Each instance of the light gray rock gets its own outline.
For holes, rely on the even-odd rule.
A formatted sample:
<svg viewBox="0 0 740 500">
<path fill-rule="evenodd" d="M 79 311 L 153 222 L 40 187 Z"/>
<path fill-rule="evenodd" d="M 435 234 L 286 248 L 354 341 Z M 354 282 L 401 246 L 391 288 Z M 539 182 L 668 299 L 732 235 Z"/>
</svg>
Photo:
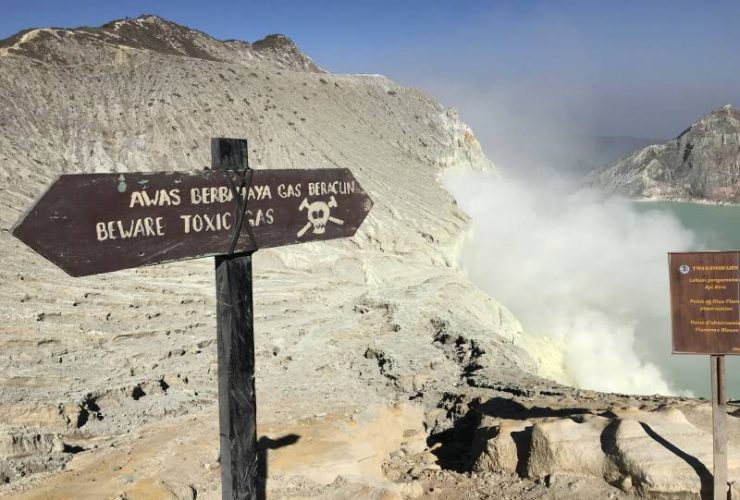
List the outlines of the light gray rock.
<svg viewBox="0 0 740 500">
<path fill-rule="evenodd" d="M 532 425 L 531 421 L 505 420 L 493 427 L 482 426 L 477 429 L 472 443 L 483 444 L 482 450 L 474 450 L 474 454 L 477 458 L 474 463 L 474 469 L 479 472 L 516 473 L 521 460 L 527 459 L 519 455 L 528 451 L 531 437 Z"/>
<path fill-rule="evenodd" d="M 619 159 L 604 169 L 589 176 L 588 183 L 609 193 L 616 193 L 635 198 L 709 201 L 714 202 L 740 202 L 740 111 L 728 105 L 711 112 L 689 127 L 673 140 L 665 144 L 648 146 Z"/>
<path fill-rule="evenodd" d="M 40 454 L 59 453 L 64 450 L 64 444 L 60 435 L 56 433 L 35 432 L 31 430 L 21 429 L 4 429 L 0 430 L 0 458 L 10 458 L 23 457 L 29 455 Z"/>
<path fill-rule="evenodd" d="M 543 479 L 549 475 L 580 475 L 602 477 L 606 468 L 606 458 L 601 448 L 600 438 L 603 431 L 609 423 L 609 419 L 596 416 L 588 416 L 577 422 L 571 418 L 556 419 L 535 424 L 532 429 L 531 440 L 527 465 L 527 476 L 536 479 Z"/>
<path fill-rule="evenodd" d="M 698 494 L 712 486 L 712 436 L 691 424 L 678 409 L 665 409 L 657 412 L 642 412 L 634 410 L 620 416 L 613 423 L 613 433 L 607 432 L 604 439 L 612 461 L 623 476 L 629 478 L 628 484 L 644 495 L 664 494 L 669 495 Z M 740 478 L 740 457 L 734 449 L 730 447 L 728 461 L 728 475 L 732 481 Z"/>
</svg>

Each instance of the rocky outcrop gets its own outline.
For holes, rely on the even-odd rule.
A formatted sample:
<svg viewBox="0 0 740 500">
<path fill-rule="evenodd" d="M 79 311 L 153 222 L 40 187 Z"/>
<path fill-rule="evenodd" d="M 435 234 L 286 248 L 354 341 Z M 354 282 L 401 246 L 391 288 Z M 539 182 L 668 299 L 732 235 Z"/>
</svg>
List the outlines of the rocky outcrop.
<svg viewBox="0 0 740 500">
<path fill-rule="evenodd" d="M 593 415 L 577 416 L 573 419 L 559 419 L 536 423 L 532 426 L 527 458 L 526 473 L 529 478 L 544 479 L 548 476 L 567 475 L 588 475 L 598 477 L 602 476 L 607 466 L 604 454 L 601 448 L 600 436 L 609 423 L 608 419 Z"/>
<path fill-rule="evenodd" d="M 616 193 L 635 198 L 647 199 L 687 200 L 740 203 L 740 111 L 728 105 L 711 112 L 680 134 L 677 138 L 665 144 L 647 146 L 616 161 L 604 169 L 589 176 L 588 183 L 609 193 Z"/>
<path fill-rule="evenodd" d="M 587 477 L 600 479 L 619 488 L 625 493 L 648 497 L 693 498 L 712 490 L 712 434 L 689 421 L 681 410 L 675 407 L 664 407 L 650 411 L 629 407 L 599 413 L 579 412 L 560 416 L 534 417 L 524 420 L 484 417 L 474 437 L 473 469 L 482 472 L 516 472 L 522 476 L 549 484 L 566 480 L 573 477 Z M 740 451 L 730 444 L 728 466 L 730 483 L 737 483 L 740 478 Z M 731 429 L 736 430 L 739 422 L 730 416 Z M 699 414 L 707 418 L 706 407 L 702 407 Z M 687 411 L 697 413 L 695 409 L 685 407 Z"/>
</svg>

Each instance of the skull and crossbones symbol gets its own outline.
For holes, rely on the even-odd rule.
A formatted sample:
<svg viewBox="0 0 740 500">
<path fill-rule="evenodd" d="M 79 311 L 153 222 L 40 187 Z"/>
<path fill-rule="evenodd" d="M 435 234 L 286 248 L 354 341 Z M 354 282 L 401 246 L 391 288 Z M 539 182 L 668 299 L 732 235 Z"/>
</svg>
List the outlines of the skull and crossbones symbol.
<svg viewBox="0 0 740 500">
<path fill-rule="evenodd" d="M 334 196 L 331 196 L 329 202 L 321 201 L 308 202 L 306 197 L 299 206 L 299 211 L 307 210 L 308 222 L 297 232 L 297 237 L 302 237 L 309 229 L 313 228 L 312 234 L 324 234 L 326 226 L 329 221 L 339 225 L 345 224 L 343 220 L 331 216 L 331 209 L 338 206 Z"/>
</svg>

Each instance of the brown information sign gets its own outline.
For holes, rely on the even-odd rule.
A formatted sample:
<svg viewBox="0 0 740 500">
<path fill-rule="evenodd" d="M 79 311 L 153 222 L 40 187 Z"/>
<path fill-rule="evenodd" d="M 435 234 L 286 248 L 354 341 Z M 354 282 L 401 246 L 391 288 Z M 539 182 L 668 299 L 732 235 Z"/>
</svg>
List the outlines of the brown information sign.
<svg viewBox="0 0 740 500">
<path fill-rule="evenodd" d="M 334 169 L 174 172 L 61 175 L 12 231 L 15 236 L 72 276 L 81 276 L 152 264 L 199 257 L 248 252 L 263 248 L 353 236 L 372 206 L 372 202 L 348 169 Z"/>
<path fill-rule="evenodd" d="M 669 265 L 672 323 L 672 352 L 678 354 L 682 353 L 699 354 L 740 354 L 740 252 L 709 252 L 669 253 Z"/>
</svg>

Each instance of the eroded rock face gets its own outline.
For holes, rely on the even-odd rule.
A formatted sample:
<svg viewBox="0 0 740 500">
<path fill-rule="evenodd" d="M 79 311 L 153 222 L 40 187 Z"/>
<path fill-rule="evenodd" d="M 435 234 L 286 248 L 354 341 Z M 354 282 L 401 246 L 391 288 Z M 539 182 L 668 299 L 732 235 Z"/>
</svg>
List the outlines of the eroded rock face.
<svg viewBox="0 0 740 500">
<path fill-rule="evenodd" d="M 607 454 L 621 475 L 621 478 L 607 477 L 630 485 L 643 495 L 700 493 L 711 488 L 712 480 L 712 436 L 689 422 L 678 409 L 665 409 L 654 413 L 630 412 L 614 419 L 612 431 L 603 437 Z M 730 481 L 740 478 L 740 456 L 734 448 L 729 448 L 728 469 Z"/>
<path fill-rule="evenodd" d="M 606 411 L 601 415 L 582 413 L 557 417 L 546 417 L 523 420 L 500 419 L 496 423 L 484 419 L 475 437 L 480 454 L 475 456 L 474 469 L 487 472 L 517 472 L 523 476 L 548 483 L 563 477 L 585 477 L 599 478 L 629 493 L 647 497 L 692 498 L 712 489 L 712 434 L 692 424 L 678 408 L 662 408 L 655 411 L 644 411 L 634 408 Z M 729 448 L 728 471 L 729 483 L 740 480 L 740 453 L 731 444 Z M 731 416 L 731 426 L 739 426 Z"/>
<path fill-rule="evenodd" d="M 0 459 L 23 457 L 27 455 L 57 453 L 64 451 L 64 444 L 59 434 L 51 433 L 42 433 L 36 432 L 22 428 L 7 428 L 5 429 L 0 429 Z"/>
<path fill-rule="evenodd" d="M 706 200 L 714 202 L 740 202 L 740 111 L 729 105 L 711 112 L 684 131 L 675 139 L 665 144 L 648 146 L 630 154 L 589 177 L 589 183 L 609 193 L 616 193 L 635 198 L 684 200 Z"/>
<path fill-rule="evenodd" d="M 597 477 L 602 476 L 606 467 L 606 459 L 601 448 L 600 436 L 610 421 L 606 418 L 592 415 L 575 417 L 578 419 L 559 419 L 537 423 L 532 427 L 526 471 L 528 477 L 538 479 L 553 475 L 588 475 Z"/>
<path fill-rule="evenodd" d="M 521 421 L 504 420 L 506 421 L 487 424 L 483 422 L 477 430 L 473 440 L 474 445 L 482 448 L 472 450 L 472 455 L 478 457 L 474 464 L 474 470 L 482 472 L 487 471 L 501 473 L 513 474 L 522 471 L 520 464 L 526 463 L 532 436 L 532 422 L 527 420 Z"/>
</svg>

